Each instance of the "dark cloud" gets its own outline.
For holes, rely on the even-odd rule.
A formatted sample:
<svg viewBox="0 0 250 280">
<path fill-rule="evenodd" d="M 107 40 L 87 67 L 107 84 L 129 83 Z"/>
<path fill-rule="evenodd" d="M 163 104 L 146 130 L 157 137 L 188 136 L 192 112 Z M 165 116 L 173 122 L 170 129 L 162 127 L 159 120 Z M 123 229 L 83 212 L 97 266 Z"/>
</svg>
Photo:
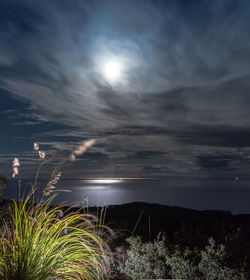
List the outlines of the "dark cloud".
<svg viewBox="0 0 250 280">
<path fill-rule="evenodd" d="M 235 148 L 246 147 L 250 147 L 250 129 L 248 128 L 235 127 L 223 126 L 192 126 L 175 133 L 174 132 L 174 137 L 177 141 L 186 143 L 190 145 L 204 146 L 213 147 L 229 147 Z"/>
<path fill-rule="evenodd" d="M 198 165 L 203 168 L 226 168 L 229 166 L 230 160 L 231 159 L 222 156 L 210 155 L 203 155 L 198 157 Z"/>
</svg>

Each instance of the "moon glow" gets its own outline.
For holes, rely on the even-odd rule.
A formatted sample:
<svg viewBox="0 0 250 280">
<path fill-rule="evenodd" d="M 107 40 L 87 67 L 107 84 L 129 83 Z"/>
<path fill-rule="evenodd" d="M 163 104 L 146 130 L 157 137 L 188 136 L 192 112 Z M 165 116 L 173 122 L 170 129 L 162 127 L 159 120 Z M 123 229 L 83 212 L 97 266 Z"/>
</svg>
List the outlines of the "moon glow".
<svg viewBox="0 0 250 280">
<path fill-rule="evenodd" d="M 120 62 L 116 60 L 111 60 L 107 62 L 104 65 L 103 69 L 103 73 L 106 79 L 111 83 L 113 83 L 117 81 L 121 78 L 122 72 L 122 66 Z"/>
</svg>

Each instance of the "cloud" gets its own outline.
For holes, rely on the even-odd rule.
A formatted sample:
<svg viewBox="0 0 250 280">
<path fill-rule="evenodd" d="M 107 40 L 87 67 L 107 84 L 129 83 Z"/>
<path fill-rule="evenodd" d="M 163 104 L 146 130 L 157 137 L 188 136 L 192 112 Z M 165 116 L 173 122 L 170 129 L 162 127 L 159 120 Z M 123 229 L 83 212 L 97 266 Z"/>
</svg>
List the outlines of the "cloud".
<svg viewBox="0 0 250 280">
<path fill-rule="evenodd" d="M 238 148 L 250 147 L 250 132 L 249 128 L 245 127 L 223 126 L 206 126 L 198 125 L 196 126 L 191 126 L 187 128 L 180 131 L 173 132 L 173 136 L 177 141 L 189 144 L 195 146 L 219 147 Z"/>
<path fill-rule="evenodd" d="M 35 4 L 30 0 L 3 1 L 0 11 L 1 26 L 0 87 L 4 93 L 0 96 L 4 112 L 3 128 L 8 127 L 8 135 L 4 137 L 5 144 L 0 145 L 1 150 L 10 151 L 14 141 L 7 142 L 7 138 L 25 137 L 24 141 L 19 143 L 26 152 L 33 141 L 40 141 L 52 148 L 64 149 L 70 151 L 79 141 L 95 138 L 100 149 L 85 155 L 92 159 L 105 158 L 104 162 L 114 159 L 122 162 L 124 170 L 126 164 L 140 164 L 143 159 L 152 167 L 147 169 L 140 167 L 141 172 L 154 172 L 155 169 L 173 171 L 185 174 L 202 166 L 229 164 L 229 159 L 210 158 L 204 155 L 210 149 L 245 148 L 249 147 L 250 132 L 248 128 L 250 124 L 249 98 L 250 82 L 249 17 L 248 12 L 249 4 L 245 1 L 202 1 L 198 3 L 183 1 L 119 1 L 44 1 Z M 101 73 L 100 62 L 113 56 L 123 57 L 124 63 L 124 81 L 110 86 Z M 186 166 L 189 156 L 194 165 Z"/>
<path fill-rule="evenodd" d="M 198 157 L 199 162 L 199 166 L 203 168 L 227 168 L 229 164 L 230 161 L 231 160 L 222 156 L 208 155 L 203 155 Z"/>
</svg>

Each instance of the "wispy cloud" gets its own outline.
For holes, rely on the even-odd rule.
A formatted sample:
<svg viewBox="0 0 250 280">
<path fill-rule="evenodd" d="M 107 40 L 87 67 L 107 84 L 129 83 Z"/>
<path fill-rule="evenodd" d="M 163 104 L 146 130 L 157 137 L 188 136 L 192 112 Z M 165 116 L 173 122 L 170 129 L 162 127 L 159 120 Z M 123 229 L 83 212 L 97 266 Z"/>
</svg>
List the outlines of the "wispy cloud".
<svg viewBox="0 0 250 280">
<path fill-rule="evenodd" d="M 71 151 L 79 141 L 96 138 L 99 146 L 92 150 L 106 155 L 105 163 L 117 160 L 122 164 L 124 172 L 130 164 L 137 164 L 138 171 L 165 175 L 178 170 L 184 174 L 200 169 L 202 163 L 214 165 L 214 160 L 204 159 L 205 152 L 233 148 L 246 148 L 250 146 L 248 128 L 250 124 L 249 99 L 250 82 L 249 15 L 250 4 L 245 1 L 202 1 L 195 4 L 184 1 L 110 1 L 43 1 L 34 5 L 32 0 L 10 2 L 6 1 L 1 4 L 1 21 L 0 89 L 17 103 L 15 108 L 2 108 L 5 122 L 11 125 L 9 134 L 5 138 L 23 137 L 30 142 L 26 146 L 20 141 L 23 150 L 28 152 L 30 143 L 38 140 L 49 148 Z M 124 81 L 111 86 L 102 75 L 100 65 L 103 59 L 118 55 L 124 59 Z M 11 140 L 8 144 L 0 145 L 0 151 L 11 152 Z M 147 171 L 140 163 L 142 157 L 148 160 Z M 183 166 L 182 161 L 194 161 L 190 167 Z M 93 163 L 94 170 L 106 170 L 104 166 L 100 167 Z M 160 152 L 157 157 L 154 151 Z"/>
</svg>

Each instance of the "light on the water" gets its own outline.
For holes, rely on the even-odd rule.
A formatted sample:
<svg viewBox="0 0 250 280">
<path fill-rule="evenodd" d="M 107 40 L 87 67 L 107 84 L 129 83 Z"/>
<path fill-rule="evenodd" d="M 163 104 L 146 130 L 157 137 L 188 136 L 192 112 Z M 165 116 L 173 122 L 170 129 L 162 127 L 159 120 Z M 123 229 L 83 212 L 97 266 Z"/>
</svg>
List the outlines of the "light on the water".
<svg viewBox="0 0 250 280">
<path fill-rule="evenodd" d="M 92 180 L 87 180 L 87 182 L 91 183 L 104 184 L 117 183 L 122 181 L 118 179 L 94 179 Z"/>
</svg>

